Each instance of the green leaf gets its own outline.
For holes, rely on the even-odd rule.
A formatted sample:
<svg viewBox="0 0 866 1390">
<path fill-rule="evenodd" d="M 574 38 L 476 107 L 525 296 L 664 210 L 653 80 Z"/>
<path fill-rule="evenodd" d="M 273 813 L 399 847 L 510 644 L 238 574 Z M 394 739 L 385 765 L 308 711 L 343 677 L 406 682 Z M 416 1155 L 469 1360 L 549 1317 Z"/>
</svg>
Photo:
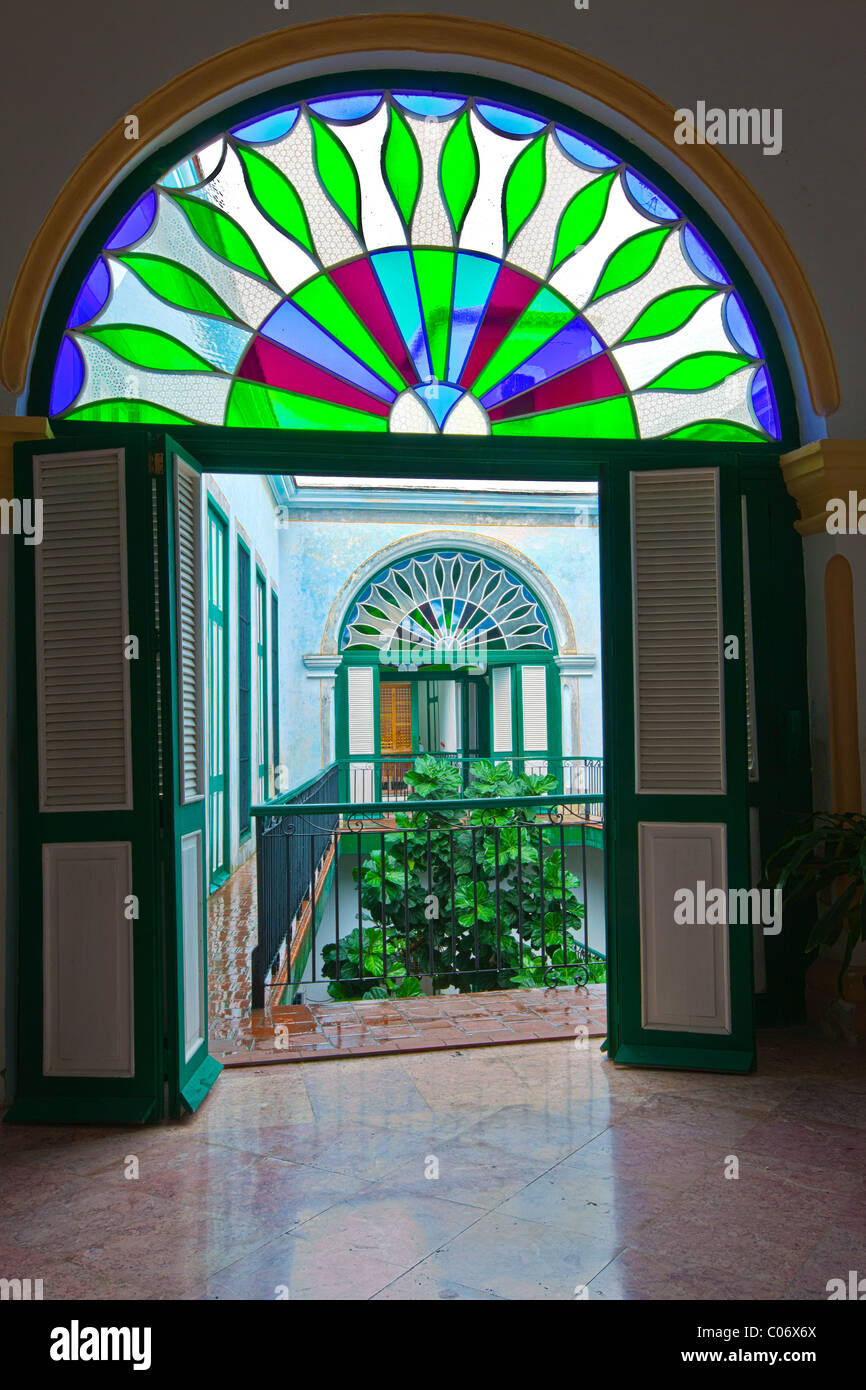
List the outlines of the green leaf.
<svg viewBox="0 0 866 1390">
<path fill-rule="evenodd" d="M 658 298 L 644 310 L 621 340 L 627 342 L 658 337 L 674 331 L 689 321 L 704 301 L 722 292 L 709 287 L 688 287 L 672 291 Z"/>
<path fill-rule="evenodd" d="M 303 246 L 311 255 L 316 256 L 315 248 L 303 204 L 292 183 L 280 169 L 256 151 L 248 148 L 238 148 L 238 153 L 243 164 L 247 184 L 252 198 L 266 216 L 289 236 Z"/>
<path fill-rule="evenodd" d="M 671 234 L 671 227 L 662 227 L 639 233 L 625 241 L 609 258 L 590 301 L 594 302 L 606 294 L 625 287 L 640 279 L 655 262 L 667 237 Z"/>
<path fill-rule="evenodd" d="M 194 197 L 176 193 L 172 195 L 185 214 L 193 229 L 203 243 L 217 255 L 240 269 L 269 281 L 270 277 L 250 238 L 228 215 L 212 205 Z"/>
<path fill-rule="evenodd" d="M 744 358 L 732 353 L 716 352 L 705 352 L 689 356 L 674 364 L 647 385 L 646 389 L 702 390 L 716 385 L 749 364 Z"/>
<path fill-rule="evenodd" d="M 615 171 L 595 179 L 578 192 L 567 206 L 560 220 L 551 270 L 555 270 L 559 265 L 594 236 L 604 218 L 613 181 L 616 175 Z"/>
<path fill-rule="evenodd" d="M 545 157 L 546 134 L 542 133 L 526 147 L 513 164 L 505 183 L 504 198 L 506 244 L 510 245 L 516 235 L 540 202 L 545 183 L 546 161 Z"/>
<path fill-rule="evenodd" d="M 178 307 L 235 321 L 235 315 L 213 292 L 199 275 L 165 258 L 141 252 L 131 252 L 119 257 L 120 261 L 134 271 L 155 294 Z"/>
<path fill-rule="evenodd" d="M 469 115 L 467 110 L 455 124 L 445 140 L 441 154 L 440 174 L 443 197 L 451 215 L 456 234 L 459 238 L 465 216 L 476 190 L 479 177 L 479 159 L 469 123 Z"/>
<path fill-rule="evenodd" d="M 353 226 L 356 232 L 360 232 L 360 189 L 354 165 L 342 144 L 326 125 L 315 116 L 310 116 L 314 145 L 314 161 L 320 181 L 331 200 Z"/>
<path fill-rule="evenodd" d="M 391 106 L 389 130 L 383 144 L 382 159 L 384 177 L 408 231 L 420 191 L 422 180 L 422 160 L 414 137 L 408 124 L 396 106 Z"/>
<path fill-rule="evenodd" d="M 88 329 L 87 336 L 101 342 L 118 356 L 141 367 L 149 369 L 175 371 L 214 371 L 212 365 L 190 349 L 170 336 L 155 329 L 130 325 L 107 325 Z"/>
</svg>

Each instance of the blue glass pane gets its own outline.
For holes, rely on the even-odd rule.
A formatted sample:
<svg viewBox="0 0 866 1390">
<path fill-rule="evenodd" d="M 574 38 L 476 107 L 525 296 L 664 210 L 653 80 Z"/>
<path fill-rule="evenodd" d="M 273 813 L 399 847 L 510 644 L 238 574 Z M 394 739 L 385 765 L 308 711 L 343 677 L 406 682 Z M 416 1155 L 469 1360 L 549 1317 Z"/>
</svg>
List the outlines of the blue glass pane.
<svg viewBox="0 0 866 1390">
<path fill-rule="evenodd" d="M 464 98 L 437 95 L 425 93 L 393 93 L 393 97 L 404 109 L 421 116 L 431 115 L 436 117 L 452 115 L 461 109 L 464 104 Z"/>
<path fill-rule="evenodd" d="M 450 381 L 459 381 L 495 281 L 499 265 L 491 259 L 460 252 L 457 258 L 453 301 L 451 334 L 447 375 Z"/>
<path fill-rule="evenodd" d="M 158 182 L 163 186 L 169 188 L 187 188 L 195 186 L 201 182 L 201 178 L 191 159 L 179 163 L 162 178 Z"/>
<path fill-rule="evenodd" d="M 556 133 L 560 143 L 565 151 L 583 165 L 593 168 L 612 168 L 620 164 L 619 160 L 593 143 L 578 137 L 556 126 Z"/>
<path fill-rule="evenodd" d="M 140 199 L 118 226 L 112 236 L 106 243 L 106 250 L 116 250 L 128 247 L 142 238 L 150 228 L 155 218 L 157 202 L 155 193 L 152 188 Z"/>
<path fill-rule="evenodd" d="M 753 380 L 751 392 L 752 404 L 756 417 L 767 433 L 776 439 L 780 438 L 777 413 L 766 367 L 761 367 L 756 373 Z"/>
<path fill-rule="evenodd" d="M 67 336 L 63 339 L 55 367 L 49 406 L 49 415 L 53 417 L 66 410 L 76 398 L 82 386 L 84 375 L 84 366 L 80 352 L 75 342 Z"/>
<path fill-rule="evenodd" d="M 518 394 L 577 365 L 604 350 L 601 342 L 587 324 L 580 320 L 575 320 L 565 326 L 550 340 L 483 396 L 482 403 L 488 410 L 510 397 Z"/>
<path fill-rule="evenodd" d="M 728 278 L 718 261 L 710 251 L 703 240 L 691 226 L 685 226 L 683 238 L 685 250 L 695 269 L 706 278 L 718 284 L 728 284 Z"/>
<path fill-rule="evenodd" d="M 750 324 L 741 300 L 735 293 L 731 292 L 726 299 L 724 310 L 725 323 L 729 333 L 735 343 L 742 351 L 751 356 L 757 357 L 761 355 L 756 338 Z"/>
<path fill-rule="evenodd" d="M 631 170 L 625 170 L 625 181 L 631 195 L 637 204 L 650 215 L 660 220 L 677 220 L 680 215 L 676 208 L 665 199 L 652 187 Z"/>
<path fill-rule="evenodd" d="M 396 398 L 396 392 L 384 383 L 293 303 L 283 302 L 265 321 L 259 330 L 262 335 L 376 396 L 380 401 L 393 402 Z"/>
<path fill-rule="evenodd" d="M 524 113 L 489 103 L 477 102 L 477 109 L 480 115 L 492 126 L 503 133 L 524 136 L 534 135 L 544 128 L 545 122 Z"/>
<path fill-rule="evenodd" d="M 313 101 L 307 103 L 312 111 L 326 119 L 342 121 L 356 120 L 369 116 L 379 104 L 382 98 L 382 93 L 369 93 L 361 95 L 345 96 Z"/>
<path fill-rule="evenodd" d="M 415 392 L 425 403 L 433 415 L 440 429 L 442 428 L 445 418 L 456 403 L 466 392 L 457 387 L 434 382 L 416 387 Z"/>
<path fill-rule="evenodd" d="M 91 269 L 75 301 L 67 326 L 73 328 L 89 321 L 95 316 L 107 301 L 110 288 L 110 275 L 105 261 L 100 257 Z"/>
<path fill-rule="evenodd" d="M 280 111 L 274 112 L 250 122 L 234 127 L 231 132 L 234 137 L 247 143 L 263 143 L 281 138 L 291 131 L 298 117 L 299 107 L 293 107 Z"/>
<path fill-rule="evenodd" d="M 428 350 L 425 330 L 412 257 L 408 250 L 399 249 L 373 254 L 370 259 L 386 299 L 420 378 L 428 381 L 433 375 Z"/>
</svg>

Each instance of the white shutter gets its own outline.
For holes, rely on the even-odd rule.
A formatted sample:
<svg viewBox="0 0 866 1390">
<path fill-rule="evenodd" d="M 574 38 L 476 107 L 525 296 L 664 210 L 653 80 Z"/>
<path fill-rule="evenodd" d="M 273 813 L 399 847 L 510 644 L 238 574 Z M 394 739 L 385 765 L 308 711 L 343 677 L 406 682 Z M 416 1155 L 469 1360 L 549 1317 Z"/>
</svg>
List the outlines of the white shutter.
<svg viewBox="0 0 866 1390">
<path fill-rule="evenodd" d="M 520 770 L 530 774 L 546 775 L 547 771 L 547 761 L 527 759 L 525 755 L 530 752 L 547 751 L 547 741 L 546 666 L 535 665 L 521 667 L 522 691 L 523 752 L 524 758 Z"/>
<path fill-rule="evenodd" d="M 374 800 L 374 763 L 356 761 L 361 756 L 375 754 L 375 731 L 373 689 L 373 669 L 369 667 L 349 667 L 347 673 L 349 753 L 350 757 L 350 800 L 365 802 Z"/>
<path fill-rule="evenodd" d="M 510 667 L 494 667 L 491 673 L 493 753 L 503 753 L 512 751 L 512 718 L 511 673 Z"/>
<path fill-rule="evenodd" d="M 204 796 L 204 757 L 202 601 L 201 486 L 200 475 L 175 455 L 177 616 L 180 734 L 180 800 L 183 805 Z"/>
<path fill-rule="evenodd" d="M 43 503 L 43 540 L 35 551 L 35 577 L 39 776 L 40 811 L 107 811 L 132 809 L 129 665 L 124 653 L 124 638 L 129 635 L 127 583 L 124 451 L 46 455 L 34 457 L 34 496 Z"/>
<path fill-rule="evenodd" d="M 722 794 L 725 790 L 725 758 L 722 657 L 721 570 L 719 538 L 718 469 L 699 469 L 632 473 L 632 524 L 636 743 L 636 791 L 666 794 Z"/>
</svg>

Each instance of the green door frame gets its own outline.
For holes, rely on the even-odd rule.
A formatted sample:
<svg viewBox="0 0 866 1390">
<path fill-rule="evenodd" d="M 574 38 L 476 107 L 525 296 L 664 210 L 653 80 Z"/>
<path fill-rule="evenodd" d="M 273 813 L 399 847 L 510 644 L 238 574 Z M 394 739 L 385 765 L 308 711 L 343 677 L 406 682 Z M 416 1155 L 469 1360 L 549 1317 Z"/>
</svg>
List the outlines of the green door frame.
<svg viewBox="0 0 866 1390">
<path fill-rule="evenodd" d="M 600 491 L 606 782 L 608 923 L 615 921 L 629 864 L 616 835 L 623 815 L 617 726 L 611 710 L 611 691 L 630 674 L 630 644 L 616 641 L 610 615 L 623 591 L 616 547 L 623 545 L 625 517 L 617 500 L 616 478 L 632 469 L 676 466 L 738 468 L 738 492 L 748 497 L 753 627 L 756 639 L 757 729 L 762 782 L 749 794 L 758 801 L 768 851 L 790 812 L 810 809 L 807 704 L 805 694 L 805 619 L 801 541 L 792 528 L 794 505 L 786 493 L 778 464 L 779 449 L 761 445 L 740 447 L 735 454 L 724 446 L 694 442 L 677 449 L 657 443 L 496 440 L 398 439 L 352 438 L 354 471 L 379 476 L 542 478 L 598 482 Z M 291 451 L 279 433 L 178 425 L 172 433 L 207 472 L 319 474 L 344 468 L 345 439 L 292 432 Z M 60 1115 L 65 1104 L 39 1074 L 40 1039 L 33 1019 L 40 1016 L 41 945 L 22 938 L 19 926 L 21 1043 L 19 1054 L 22 1099 L 40 1094 L 43 1117 Z M 160 445 L 162 436 L 144 426 L 57 422 L 55 440 L 39 447 L 42 451 L 124 447 L 135 460 L 136 489 L 146 474 L 148 451 Z M 768 940 L 768 994 L 762 1002 L 762 1021 L 793 1021 L 801 1006 L 805 962 L 785 936 Z M 162 1028 L 156 961 L 136 972 L 137 1019 L 148 1018 L 151 1055 Z M 19 648 L 19 709 L 23 736 L 35 705 L 35 675 L 26 638 Z M 614 1048 L 621 1037 L 617 950 L 613 950 L 609 990 L 609 1027 Z M 134 740 L 134 757 L 143 777 L 151 776 L 157 719 L 152 708 L 150 734 Z M 128 555 L 136 570 L 153 563 L 141 528 L 129 526 Z M 15 485 L 26 497 L 33 446 L 17 445 L 16 459 L 25 459 L 25 474 Z M 32 793 L 21 787 L 22 839 L 32 821 Z M 20 549 L 15 561 L 25 575 L 33 565 L 28 550 Z M 152 789 L 150 807 L 138 812 L 146 823 L 155 819 L 157 799 Z M 337 672 L 336 707 L 345 716 L 345 692 Z M 23 908 L 33 896 L 33 880 L 20 891 Z M 789 675 L 786 690 L 772 674 L 781 669 Z M 26 579 L 17 586 L 26 615 Z M 144 1040 L 136 1058 L 143 1062 L 148 1047 Z M 150 1103 L 152 1115 L 159 1114 L 159 1100 Z M 84 1080 L 77 1085 L 85 1097 L 89 1089 Z M 71 839 L 78 832 L 71 826 L 64 833 Z"/>
<path fill-rule="evenodd" d="M 268 774 L 270 745 L 269 738 L 268 637 L 268 616 L 267 585 L 263 571 L 257 564 L 255 571 L 256 659 L 256 673 L 258 700 L 257 728 L 261 743 L 257 742 L 257 756 L 256 760 L 257 780 L 256 801 L 261 802 L 267 800 L 269 795 Z"/>
<path fill-rule="evenodd" d="M 208 728 L 209 735 L 207 764 L 209 841 L 214 828 L 213 800 L 220 795 L 222 799 L 221 834 L 222 848 L 218 864 L 211 864 L 210 843 L 208 870 L 210 893 L 215 891 L 229 878 L 231 851 L 230 824 L 231 786 L 229 748 L 229 719 L 228 715 L 230 606 L 229 599 L 229 525 L 227 515 L 209 493 L 206 508 L 207 529 L 206 564 L 208 587 L 206 654 L 207 658 Z M 222 583 L 221 606 L 213 602 L 213 536 L 218 535 L 221 555 Z M 212 770 L 211 752 L 215 746 L 212 719 L 218 692 L 220 713 L 219 745 L 222 751 L 222 775 Z M 211 649 L 211 635 L 214 629 L 221 633 L 221 657 L 219 673 L 215 673 Z M 216 678 L 221 683 L 219 693 L 213 684 Z"/>
</svg>

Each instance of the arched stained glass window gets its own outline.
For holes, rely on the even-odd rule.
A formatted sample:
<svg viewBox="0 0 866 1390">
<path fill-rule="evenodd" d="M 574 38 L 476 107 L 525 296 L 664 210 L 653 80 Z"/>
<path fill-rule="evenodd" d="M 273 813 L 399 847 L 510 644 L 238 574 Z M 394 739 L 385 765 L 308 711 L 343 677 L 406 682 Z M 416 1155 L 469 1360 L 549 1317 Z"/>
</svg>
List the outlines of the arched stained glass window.
<svg viewBox="0 0 866 1390">
<path fill-rule="evenodd" d="M 435 664 L 437 657 L 450 660 L 464 652 L 472 662 L 484 651 L 502 652 L 532 649 L 553 652 L 554 646 L 548 621 L 537 599 L 523 581 L 497 562 L 476 554 L 450 550 L 420 553 L 392 564 L 373 579 L 357 597 L 345 621 L 339 650 L 371 651 L 400 650 L 413 654 L 412 660 Z"/>
<path fill-rule="evenodd" d="M 73 419 L 381 432 L 762 441 L 780 438 L 779 421 L 767 364 L 744 304 L 716 256 L 670 201 L 612 153 L 552 121 L 481 98 L 381 91 L 303 102 L 232 129 L 176 166 L 140 199 L 112 234 L 77 295 L 56 359 L 49 414 Z"/>
</svg>

